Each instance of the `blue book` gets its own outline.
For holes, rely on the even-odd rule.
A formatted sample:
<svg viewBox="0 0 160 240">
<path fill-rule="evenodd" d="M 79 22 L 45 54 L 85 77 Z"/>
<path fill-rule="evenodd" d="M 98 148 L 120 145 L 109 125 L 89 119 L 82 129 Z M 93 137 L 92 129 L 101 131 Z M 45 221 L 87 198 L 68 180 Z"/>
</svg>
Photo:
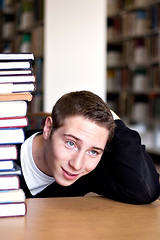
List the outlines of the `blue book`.
<svg viewBox="0 0 160 240">
<path fill-rule="evenodd" d="M 0 163 L 0 171 L 10 170 L 14 169 L 14 164 L 13 160 L 1 160 Z"/>
<path fill-rule="evenodd" d="M 0 129 L 0 144 L 16 144 L 23 143 L 25 139 L 24 135 L 24 131 L 23 128 L 7 128 L 3 129 L 4 128 Z"/>
</svg>

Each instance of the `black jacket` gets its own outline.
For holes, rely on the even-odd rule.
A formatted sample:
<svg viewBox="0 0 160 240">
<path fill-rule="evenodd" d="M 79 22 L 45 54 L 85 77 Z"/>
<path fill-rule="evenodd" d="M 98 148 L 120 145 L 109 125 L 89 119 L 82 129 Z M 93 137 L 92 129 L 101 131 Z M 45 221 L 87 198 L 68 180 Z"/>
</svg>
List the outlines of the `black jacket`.
<svg viewBox="0 0 160 240">
<path fill-rule="evenodd" d="M 129 203 L 138 204 L 142 204 L 149 203 L 155 200 L 159 197 L 160 193 L 159 174 L 157 173 L 150 156 L 146 153 L 144 145 L 141 145 L 141 140 L 139 134 L 135 131 L 130 129 L 120 120 L 116 120 L 116 128 L 114 137 L 108 149 L 104 153 L 96 169 L 87 175 L 82 177 L 73 184 L 67 187 L 59 185 L 55 182 L 36 195 L 35 197 L 59 197 L 82 196 L 90 192 L 94 192 L 100 195 L 116 200 Z M 25 191 L 26 197 L 29 198 L 33 197 L 27 187 L 22 173 L 20 177 L 21 188 Z M 27 138 L 36 131 L 30 131 L 25 133 Z M 20 166 L 20 161 L 15 160 Z"/>
</svg>

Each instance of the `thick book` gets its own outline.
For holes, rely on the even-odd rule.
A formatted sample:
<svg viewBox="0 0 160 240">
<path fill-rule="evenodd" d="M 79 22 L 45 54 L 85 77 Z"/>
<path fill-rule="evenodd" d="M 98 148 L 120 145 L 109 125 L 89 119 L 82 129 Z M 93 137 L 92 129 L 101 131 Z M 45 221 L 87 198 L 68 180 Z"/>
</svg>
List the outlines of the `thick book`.
<svg viewBox="0 0 160 240">
<path fill-rule="evenodd" d="M 16 144 L 23 143 L 25 138 L 24 136 L 24 132 L 23 128 L 7 128 L 3 129 L 4 128 L 0 129 L 0 144 Z"/>
<path fill-rule="evenodd" d="M 0 56 L 0 60 L 34 60 L 34 56 L 33 53 L 1 53 Z"/>
<path fill-rule="evenodd" d="M 18 93 L 4 93 L 2 94 L 1 92 L 0 97 L 0 102 L 11 101 L 31 101 L 32 99 L 32 94 L 29 92 L 20 92 Z M 13 102 L 12 104 L 14 104 Z"/>
<path fill-rule="evenodd" d="M 0 129 L 3 128 L 16 128 L 18 127 L 23 128 L 27 126 L 28 124 L 28 118 L 26 117 L 17 117 L 15 118 L 0 118 Z M 1 159 L 1 155 L 0 157 Z"/>
<path fill-rule="evenodd" d="M 15 145 L 10 144 L 12 145 L 0 145 L 0 160 L 4 160 L 11 159 L 16 160 L 18 156 L 18 153 L 17 146 Z"/>
<path fill-rule="evenodd" d="M 0 190 L 8 190 L 19 189 L 20 187 L 20 183 L 19 176 L 17 175 L 9 175 L 11 176 L 7 175 L 1 175 L 0 178 Z"/>
<path fill-rule="evenodd" d="M 7 101 L 4 97 L 5 101 L 0 102 L 0 118 L 15 117 L 19 117 L 26 116 L 27 110 L 27 102 L 25 101 L 12 101 L 8 99 Z M 1 94 L 0 96 L 3 97 Z"/>
<path fill-rule="evenodd" d="M 7 203 L 11 202 L 9 203 L 18 202 L 24 202 L 25 200 L 25 195 L 24 191 L 20 188 L 21 189 L 7 190 L 1 190 L 0 193 L 0 203 Z"/>
<path fill-rule="evenodd" d="M 13 160 L 0 160 L 0 171 L 10 170 L 14 169 L 14 164 Z"/>
<path fill-rule="evenodd" d="M 13 83 L 0 83 L 0 94 L 7 93 L 25 92 L 33 92 L 35 89 L 35 84 L 31 83 L 19 83 L 21 84 Z"/>
<path fill-rule="evenodd" d="M 27 211 L 26 203 L 24 202 L 21 202 L 17 203 L 3 203 L 1 204 L 0 202 L 0 217 L 16 217 L 25 216 Z"/>
<path fill-rule="evenodd" d="M 36 80 L 35 76 L 33 75 L 25 75 L 21 76 L 23 75 L 19 75 L 15 76 L 12 75 L 8 76 L 0 76 L 0 83 L 28 83 L 33 82 L 33 84 Z"/>
<path fill-rule="evenodd" d="M 30 61 L 9 61 L 11 62 L 7 61 L 3 62 L 0 61 L 0 69 L 4 70 L 5 69 L 28 69 L 32 68 L 32 65 Z"/>
</svg>

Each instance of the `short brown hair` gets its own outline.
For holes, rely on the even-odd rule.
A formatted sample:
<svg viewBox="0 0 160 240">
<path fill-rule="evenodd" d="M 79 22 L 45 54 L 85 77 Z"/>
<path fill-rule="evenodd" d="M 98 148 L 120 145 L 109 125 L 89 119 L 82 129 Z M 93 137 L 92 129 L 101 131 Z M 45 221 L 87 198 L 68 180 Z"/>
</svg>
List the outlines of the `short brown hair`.
<svg viewBox="0 0 160 240">
<path fill-rule="evenodd" d="M 74 91 L 76 92 L 71 92 L 63 95 L 56 103 L 53 108 L 51 116 L 53 120 L 53 131 L 57 129 L 62 126 L 63 126 L 64 122 L 64 121 L 67 117 L 80 116 L 81 116 L 90 120 L 94 122 L 100 126 L 105 127 L 109 132 L 109 137 L 108 142 L 110 142 L 112 138 L 114 133 L 115 125 L 112 114 L 107 104 L 97 95 L 91 92 L 87 91 Z"/>
</svg>

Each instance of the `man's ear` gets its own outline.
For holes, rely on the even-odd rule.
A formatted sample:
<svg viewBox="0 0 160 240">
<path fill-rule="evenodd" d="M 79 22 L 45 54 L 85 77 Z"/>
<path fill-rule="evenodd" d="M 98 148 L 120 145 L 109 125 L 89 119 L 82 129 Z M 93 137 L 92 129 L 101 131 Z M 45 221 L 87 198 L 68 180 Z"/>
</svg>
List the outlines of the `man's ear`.
<svg viewBox="0 0 160 240">
<path fill-rule="evenodd" d="M 50 136 L 52 129 L 53 122 L 52 117 L 48 116 L 45 121 L 44 127 L 43 130 L 43 136 L 45 140 L 47 140 L 51 137 Z"/>
</svg>

